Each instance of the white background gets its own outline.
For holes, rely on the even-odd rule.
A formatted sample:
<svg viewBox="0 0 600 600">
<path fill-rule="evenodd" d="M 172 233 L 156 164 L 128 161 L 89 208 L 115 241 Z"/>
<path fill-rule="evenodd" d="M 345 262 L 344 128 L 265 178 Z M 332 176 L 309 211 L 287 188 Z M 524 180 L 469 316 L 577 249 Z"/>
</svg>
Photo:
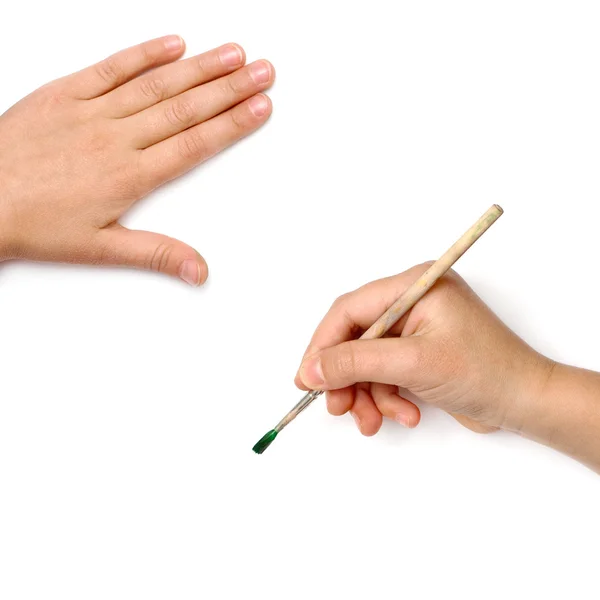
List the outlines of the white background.
<svg viewBox="0 0 600 600">
<path fill-rule="evenodd" d="M 475 436 L 444 414 L 424 408 L 421 426 L 411 432 L 387 422 L 378 437 L 361 438 L 349 417 L 334 419 L 320 402 L 300 417 L 262 457 L 250 448 L 300 398 L 291 380 L 312 330 L 336 296 L 369 281 L 437 256 L 492 203 L 499 202 L 507 212 L 457 268 L 503 319 L 537 349 L 566 362 L 600 370 L 597 267 L 600 182 L 600 7 L 596 1 L 509 0 L 360 2 L 254 0 L 151 2 L 115 0 L 84 2 L 18 2 L 2 8 L 0 110 L 47 81 L 85 66 L 123 47 L 162 34 L 181 33 L 192 55 L 230 40 L 244 45 L 250 59 L 268 57 L 278 70 L 273 117 L 263 130 L 138 205 L 124 223 L 177 236 L 202 251 L 212 269 L 209 283 L 200 291 L 152 273 L 16 263 L 0 266 L 0 596 L 3 600 L 61 598 L 68 599 L 441 598 L 597 598 L 600 492 L 598 475 L 552 451 L 511 435 Z"/>
</svg>

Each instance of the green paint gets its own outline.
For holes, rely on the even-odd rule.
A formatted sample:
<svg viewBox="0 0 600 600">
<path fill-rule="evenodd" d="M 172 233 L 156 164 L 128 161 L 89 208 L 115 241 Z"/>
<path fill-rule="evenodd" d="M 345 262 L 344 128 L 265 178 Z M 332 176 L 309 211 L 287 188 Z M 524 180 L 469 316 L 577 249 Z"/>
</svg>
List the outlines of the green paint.
<svg viewBox="0 0 600 600">
<path fill-rule="evenodd" d="M 263 436 L 253 447 L 253 451 L 258 454 L 262 454 L 269 446 L 275 439 L 278 433 L 276 430 L 271 430 Z"/>
</svg>

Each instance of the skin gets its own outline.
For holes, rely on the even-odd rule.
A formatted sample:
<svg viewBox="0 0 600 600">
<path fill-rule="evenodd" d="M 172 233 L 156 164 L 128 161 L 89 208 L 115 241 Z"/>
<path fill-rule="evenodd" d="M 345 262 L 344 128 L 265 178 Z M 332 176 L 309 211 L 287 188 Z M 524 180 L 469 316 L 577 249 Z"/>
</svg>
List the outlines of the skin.
<svg viewBox="0 0 600 600">
<path fill-rule="evenodd" d="M 0 117 L 0 261 L 18 258 L 31 260 L 127 266 L 158 271 L 178 277 L 193 286 L 203 284 L 209 272 L 202 255 L 182 242 L 157 233 L 128 230 L 119 224 L 120 217 L 136 202 L 158 186 L 182 174 L 263 125 L 272 112 L 271 101 L 262 92 L 272 85 L 275 75 L 272 65 L 263 59 L 246 66 L 243 48 L 232 43 L 181 61 L 186 46 L 180 36 L 167 36 L 124 50 L 91 67 L 48 84 L 24 98 Z"/>
<path fill-rule="evenodd" d="M 274 83 L 274 68 L 264 59 L 246 66 L 242 48 L 232 43 L 183 61 L 184 41 L 177 36 L 167 36 L 124 50 L 95 65 L 40 88 L 0 116 L 0 262 L 16 258 L 93 264 L 121 265 L 165 272 L 195 286 L 205 282 L 209 269 L 200 254 L 182 242 L 157 233 L 127 230 L 118 221 L 131 205 L 157 187 L 178 176 L 265 124 L 273 107 L 263 92 Z M 328 411 L 337 416 L 350 411 L 364 436 L 378 432 L 384 416 L 414 428 L 421 418 L 417 406 L 397 393 L 400 387 L 452 414 L 460 423 L 479 433 L 501 428 L 517 432 L 569 454 L 600 472 L 600 374 L 559 364 L 538 354 L 507 328 L 455 272 L 445 276 L 383 340 L 356 340 L 429 265 L 421 265 L 397 276 L 374 282 L 338 299 L 315 332 L 295 381 L 301 389 L 327 389 Z"/>
<path fill-rule="evenodd" d="M 356 340 L 432 263 L 426 263 L 398 275 L 370 283 L 336 300 L 317 328 L 306 351 L 296 378 L 296 385 L 302 389 L 327 390 L 327 408 L 332 415 L 352 414 L 361 433 L 368 436 L 377 433 L 385 416 L 407 427 L 416 427 L 421 419 L 418 407 L 401 395 L 406 389 L 417 398 L 448 412 L 466 427 L 481 433 L 502 429 L 515 432 L 564 452 L 600 472 L 600 374 L 559 364 L 535 351 L 500 321 L 457 273 L 451 272 L 444 276 L 382 340 Z"/>
</svg>

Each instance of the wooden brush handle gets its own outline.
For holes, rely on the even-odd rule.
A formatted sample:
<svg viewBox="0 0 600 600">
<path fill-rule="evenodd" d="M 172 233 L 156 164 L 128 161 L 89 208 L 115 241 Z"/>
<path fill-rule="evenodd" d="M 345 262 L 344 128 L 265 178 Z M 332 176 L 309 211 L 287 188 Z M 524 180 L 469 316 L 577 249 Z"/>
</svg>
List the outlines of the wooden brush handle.
<svg viewBox="0 0 600 600">
<path fill-rule="evenodd" d="M 444 275 L 454 264 L 504 212 L 499 205 L 493 205 L 455 244 L 403 293 L 395 303 L 362 335 L 359 339 L 373 339 L 381 337 L 421 299 L 440 277 Z M 295 407 L 277 424 L 273 431 L 276 435 L 322 394 L 323 390 L 315 391 L 310 389 Z"/>
<path fill-rule="evenodd" d="M 485 214 L 438 260 L 397 299 L 394 304 L 359 338 L 365 340 L 379 338 L 389 331 L 428 291 L 487 230 L 503 213 L 503 209 L 495 204 L 487 210 Z"/>
</svg>

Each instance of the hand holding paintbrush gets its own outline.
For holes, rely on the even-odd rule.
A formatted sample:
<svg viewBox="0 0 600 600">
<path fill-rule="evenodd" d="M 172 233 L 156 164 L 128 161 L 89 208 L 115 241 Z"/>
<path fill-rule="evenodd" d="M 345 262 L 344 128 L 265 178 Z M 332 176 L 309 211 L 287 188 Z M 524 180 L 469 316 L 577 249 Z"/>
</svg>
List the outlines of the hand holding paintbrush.
<svg viewBox="0 0 600 600">
<path fill-rule="evenodd" d="M 396 324 L 434 285 L 452 266 L 501 215 L 503 211 L 498 205 L 493 205 L 446 253 L 410 285 L 402 294 L 367 330 L 360 338 L 360 341 L 373 340 L 381 337 L 390 331 Z M 271 430 L 254 446 L 253 450 L 260 454 L 269 446 L 281 430 L 293 420 L 317 398 L 323 393 L 323 389 L 308 391 L 296 406 Z M 319 368 L 315 371 L 318 375 L 322 367 L 319 362 Z"/>
<path fill-rule="evenodd" d="M 385 416 L 409 427 L 417 426 L 420 418 L 419 407 L 399 395 L 399 389 L 405 389 L 420 401 L 446 411 L 467 427 L 477 432 L 488 432 L 498 428 L 513 431 L 572 456 L 600 473 L 600 373 L 558 363 L 536 352 L 506 326 L 456 273 L 449 271 L 381 338 L 356 340 L 356 331 L 367 331 L 386 308 L 392 306 L 398 298 L 407 298 L 416 281 L 421 281 L 433 271 L 429 265 L 420 265 L 398 275 L 373 282 L 341 297 L 331 308 L 314 333 L 295 382 L 305 390 L 327 391 L 327 407 L 332 415 L 342 415 L 350 410 L 364 436 L 376 434 Z"/>
</svg>

